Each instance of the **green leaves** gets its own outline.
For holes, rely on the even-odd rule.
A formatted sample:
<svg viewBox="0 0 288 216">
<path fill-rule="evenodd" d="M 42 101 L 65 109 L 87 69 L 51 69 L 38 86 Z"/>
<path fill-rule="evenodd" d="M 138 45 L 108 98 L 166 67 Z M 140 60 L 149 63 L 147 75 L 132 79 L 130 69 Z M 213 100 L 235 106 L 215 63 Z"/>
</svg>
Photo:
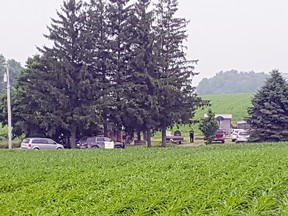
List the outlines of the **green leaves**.
<svg viewBox="0 0 288 216">
<path fill-rule="evenodd" d="M 208 109 L 207 117 L 202 118 L 199 123 L 199 128 L 202 133 L 203 133 L 205 141 L 206 140 L 207 144 L 211 144 L 215 135 L 215 133 L 219 126 L 218 125 L 217 121 L 215 119 L 215 115 L 212 111 L 211 109 Z"/>
<path fill-rule="evenodd" d="M 189 61 L 186 57 L 186 48 L 184 43 L 187 36 L 186 32 L 188 23 L 186 19 L 177 17 L 176 13 L 178 9 L 178 1 L 176 0 L 169 1 L 163 0 L 157 2 L 155 10 L 155 24 L 153 25 L 155 41 L 154 49 L 155 51 L 156 68 L 154 76 L 157 81 L 157 93 L 156 93 L 159 109 L 159 113 L 156 117 L 159 124 L 159 128 L 163 130 L 176 124 L 186 124 L 191 122 L 191 116 L 193 116 L 197 107 L 201 107 L 203 104 L 202 100 L 194 93 L 194 89 L 191 85 L 191 78 L 195 75 L 193 72 L 194 68 L 193 61 Z M 162 138 L 165 139 L 165 133 L 162 132 Z M 163 140 L 161 145 L 165 145 Z"/>
<path fill-rule="evenodd" d="M 4 83 L 4 73 L 6 73 L 6 66 L 5 66 L 8 62 L 9 67 L 9 71 L 10 83 L 12 86 L 13 88 L 15 85 L 17 76 L 18 76 L 23 69 L 20 63 L 14 60 L 15 59 L 10 59 L 6 61 L 5 57 L 4 56 L 0 54 L 0 93 L 4 93 L 2 92 L 6 91 L 6 83 Z"/>
<path fill-rule="evenodd" d="M 288 140 L 287 132 L 288 116 L 288 85 L 281 75 L 277 70 L 271 71 L 271 77 L 267 79 L 265 84 L 258 92 L 255 96 L 252 101 L 252 107 L 248 109 L 249 116 L 247 120 L 251 125 L 252 130 L 251 132 L 250 141 L 260 142 L 263 141 L 284 141 Z"/>
<path fill-rule="evenodd" d="M 103 149 L 50 151 L 0 151 L 2 162 L 0 166 L 0 198 L 1 202 L 0 211 L 3 215 L 132 215 L 246 215 L 276 215 L 287 212 L 287 162 L 282 159 L 288 157 L 288 148 L 286 143 L 275 144 L 267 143 L 265 144 L 248 144 L 212 146 L 196 148 L 153 148 L 149 149 L 133 147 L 124 149 L 107 150 Z"/>
<path fill-rule="evenodd" d="M 14 105 L 15 112 L 14 121 L 15 130 L 18 133 L 47 135 L 57 137 L 62 133 L 71 138 L 72 147 L 75 147 L 75 137 L 95 133 L 95 126 L 103 129 L 102 134 L 108 135 L 108 124 L 115 129 L 119 130 L 123 127 L 130 132 L 150 131 L 160 129 L 164 131 L 168 127 L 178 124 L 190 123 L 196 108 L 203 105 L 201 98 L 197 97 L 191 84 L 194 67 L 192 61 L 186 60 L 185 45 L 187 21 L 175 15 L 178 8 L 178 0 L 160 1 L 155 5 L 149 0 L 139 0 L 135 2 L 128 0 L 91 1 L 87 3 L 82 1 L 69 0 L 65 1 L 48 28 L 49 32 L 46 36 L 52 43 L 51 47 L 45 46 L 39 49 L 42 55 L 28 59 L 26 68 L 19 78 Z"/>
<path fill-rule="evenodd" d="M 229 71 L 221 72 L 217 73 L 214 77 L 208 79 L 206 78 L 202 79 L 199 83 L 197 87 L 196 92 L 200 95 L 223 94 L 247 93 L 254 93 L 258 90 L 264 85 L 265 81 L 270 75 L 264 73 L 246 72 L 239 72 L 235 70 L 231 70 Z"/>
</svg>

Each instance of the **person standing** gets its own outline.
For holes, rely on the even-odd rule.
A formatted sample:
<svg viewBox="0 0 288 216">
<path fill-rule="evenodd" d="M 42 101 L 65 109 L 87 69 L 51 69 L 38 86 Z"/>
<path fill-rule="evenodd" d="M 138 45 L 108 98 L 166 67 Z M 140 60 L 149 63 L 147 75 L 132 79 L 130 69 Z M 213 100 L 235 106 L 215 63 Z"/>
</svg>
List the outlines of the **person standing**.
<svg viewBox="0 0 288 216">
<path fill-rule="evenodd" d="M 190 139 L 190 143 L 194 143 L 194 132 L 192 128 L 189 133 Z"/>
</svg>

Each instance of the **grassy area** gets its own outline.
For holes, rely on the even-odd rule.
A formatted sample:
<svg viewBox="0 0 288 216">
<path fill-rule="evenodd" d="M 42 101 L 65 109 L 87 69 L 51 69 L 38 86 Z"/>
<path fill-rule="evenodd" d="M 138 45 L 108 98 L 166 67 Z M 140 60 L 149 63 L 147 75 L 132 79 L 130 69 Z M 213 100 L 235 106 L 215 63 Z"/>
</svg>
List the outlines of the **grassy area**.
<svg viewBox="0 0 288 216">
<path fill-rule="evenodd" d="M 118 149 L 110 150 L 92 149 L 84 150 L 38 151 L 0 150 L 1 165 L 0 180 L 0 211 L 2 215 L 158 215 L 288 215 L 288 174 L 287 167 L 288 147 L 287 143 L 268 144 L 216 145 L 194 148 L 155 148 L 149 149 L 138 147 L 132 147 L 122 150 Z"/>
<path fill-rule="evenodd" d="M 1 123 L 0 124 L 0 137 L 1 139 L 6 138 L 7 138 L 8 131 L 8 127 L 6 126 L 3 127 Z"/>
<path fill-rule="evenodd" d="M 232 114 L 232 124 L 236 125 L 236 122 L 239 121 L 244 120 L 244 118 L 248 116 L 247 110 L 251 105 L 251 101 L 253 97 L 253 94 L 225 94 L 221 95 L 212 95 L 202 96 L 203 99 L 208 100 L 209 100 L 211 105 L 210 107 L 215 114 Z M 182 133 L 187 139 L 188 140 L 190 130 L 193 129 L 197 136 L 201 135 L 201 133 L 198 128 L 198 124 L 197 124 L 189 126 L 190 125 L 180 125 L 171 129 L 167 129 L 172 131 L 173 132 L 179 128 L 179 129 Z M 208 108 L 204 108 L 206 109 L 198 109 L 195 115 L 194 120 L 200 120 L 208 110 Z M 155 136 L 156 139 L 161 137 L 161 133 L 156 133 Z"/>
<path fill-rule="evenodd" d="M 15 148 L 19 148 L 21 144 L 22 140 L 22 138 L 20 137 L 18 138 L 14 138 L 16 139 L 12 140 L 12 147 Z M 4 138 L 6 139 L 1 139 L 0 137 L 0 149 L 3 149 L 8 148 L 8 139 Z"/>
<path fill-rule="evenodd" d="M 216 95 L 202 96 L 203 99 L 212 101 L 211 102 L 211 108 L 215 114 L 232 114 L 233 118 L 232 117 L 232 122 L 234 125 L 238 121 L 244 120 L 244 118 L 248 116 L 247 110 L 251 105 L 251 101 L 254 95 L 255 94 L 226 94 L 222 95 Z M 196 115 L 196 119 L 199 119 L 203 117 L 204 113 L 207 113 L 208 108 L 206 109 L 197 111 Z"/>
</svg>

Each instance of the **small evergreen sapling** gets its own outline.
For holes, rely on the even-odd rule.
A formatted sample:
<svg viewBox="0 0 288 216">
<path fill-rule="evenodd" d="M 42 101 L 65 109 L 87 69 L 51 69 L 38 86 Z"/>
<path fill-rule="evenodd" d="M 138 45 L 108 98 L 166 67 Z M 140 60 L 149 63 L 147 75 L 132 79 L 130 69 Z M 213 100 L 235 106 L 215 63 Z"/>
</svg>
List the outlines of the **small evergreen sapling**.
<svg viewBox="0 0 288 216">
<path fill-rule="evenodd" d="M 207 115 L 207 117 L 200 120 L 199 127 L 200 131 L 202 132 L 204 136 L 204 140 L 206 140 L 206 144 L 211 144 L 214 138 L 216 132 L 218 128 L 218 124 L 216 120 L 215 119 L 215 114 L 211 111 L 213 110 L 209 109 Z"/>
</svg>

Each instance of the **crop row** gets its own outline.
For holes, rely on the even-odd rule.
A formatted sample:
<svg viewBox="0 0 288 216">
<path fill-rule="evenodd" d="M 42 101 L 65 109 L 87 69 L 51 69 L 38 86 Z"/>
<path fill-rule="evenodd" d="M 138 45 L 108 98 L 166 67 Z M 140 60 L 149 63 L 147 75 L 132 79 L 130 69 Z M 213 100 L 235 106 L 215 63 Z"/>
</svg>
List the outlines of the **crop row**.
<svg viewBox="0 0 288 216">
<path fill-rule="evenodd" d="M 226 215 L 252 214 L 273 215 L 288 212 L 288 174 L 287 170 L 288 164 L 288 148 L 285 143 L 273 144 L 218 145 L 196 148 L 154 148 L 150 149 L 133 147 L 122 150 L 118 149 L 110 150 L 93 149 L 85 150 L 40 151 L 0 150 L 0 212 L 4 215 L 155 215 L 201 215 L 205 214 Z"/>
</svg>

